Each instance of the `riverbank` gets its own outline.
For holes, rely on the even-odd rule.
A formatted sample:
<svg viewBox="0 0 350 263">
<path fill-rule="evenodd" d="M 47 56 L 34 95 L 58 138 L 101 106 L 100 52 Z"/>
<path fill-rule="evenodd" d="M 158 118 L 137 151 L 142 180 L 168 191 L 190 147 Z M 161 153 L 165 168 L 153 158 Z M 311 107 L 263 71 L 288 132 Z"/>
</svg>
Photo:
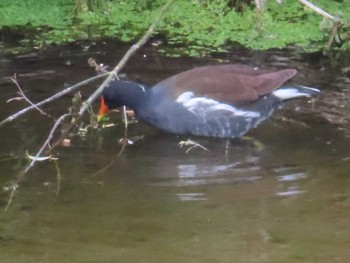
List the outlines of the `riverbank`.
<svg viewBox="0 0 350 263">
<path fill-rule="evenodd" d="M 156 37 L 160 43 L 164 42 L 171 46 L 171 50 L 159 48 L 158 52 L 174 55 L 184 54 L 192 56 L 202 56 L 212 52 L 223 52 L 230 49 L 234 45 L 256 50 L 278 49 L 292 47 L 308 52 L 313 52 L 323 50 L 329 41 L 333 23 L 312 10 L 295 1 L 287 0 L 280 4 L 274 1 L 268 1 L 259 13 L 254 6 L 246 4 L 242 0 L 240 5 L 225 0 L 209 1 L 191 1 L 179 0 L 174 2 L 166 13 L 156 32 Z M 7 53 L 16 53 L 31 49 L 45 48 L 50 45 L 69 43 L 77 41 L 92 41 L 104 38 L 114 38 L 119 41 L 132 42 L 145 32 L 164 2 L 159 0 L 151 1 L 126 1 L 60 0 L 56 1 L 48 0 L 32 0 L 17 2 L 6 0 L 0 2 L 0 31 L 1 35 L 0 48 Z M 332 2 L 321 0 L 317 5 L 335 15 L 342 21 L 350 21 L 350 4 L 346 4 L 347 0 Z M 348 36 L 345 27 L 339 29 L 333 40 L 332 48 L 341 49 L 349 49 L 350 43 L 342 40 Z"/>
</svg>

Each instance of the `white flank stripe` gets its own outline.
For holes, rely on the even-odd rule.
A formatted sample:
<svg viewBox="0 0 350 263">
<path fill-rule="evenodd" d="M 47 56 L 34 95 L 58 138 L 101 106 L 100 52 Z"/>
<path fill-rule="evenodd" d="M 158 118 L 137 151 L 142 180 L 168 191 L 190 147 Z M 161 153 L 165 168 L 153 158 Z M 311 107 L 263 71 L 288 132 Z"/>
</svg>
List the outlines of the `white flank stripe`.
<svg viewBox="0 0 350 263">
<path fill-rule="evenodd" d="M 203 97 L 194 97 L 193 92 L 184 92 L 175 100 L 182 105 L 190 111 L 197 114 L 200 113 L 220 111 L 227 111 L 232 113 L 237 116 L 242 116 L 252 118 L 260 118 L 260 112 L 248 111 L 240 110 L 228 104 L 220 103 L 216 100 L 210 99 Z"/>
<path fill-rule="evenodd" d="M 237 109 L 234 107 L 230 105 L 226 104 L 217 104 L 213 106 L 212 106 L 208 109 L 209 111 L 222 110 L 226 110 L 231 112 L 236 113 Z"/>
<path fill-rule="evenodd" d="M 194 93 L 192 92 L 186 92 L 184 93 L 183 93 L 177 97 L 179 98 L 176 99 L 176 101 L 180 103 L 184 103 L 194 97 Z"/>
<path fill-rule="evenodd" d="M 233 113 L 237 116 L 242 116 L 254 118 L 260 117 L 260 113 L 257 112 L 240 110 L 230 105 L 226 104 L 218 104 L 214 106 L 212 106 L 207 110 L 209 111 L 224 110 L 229 111 Z"/>
</svg>

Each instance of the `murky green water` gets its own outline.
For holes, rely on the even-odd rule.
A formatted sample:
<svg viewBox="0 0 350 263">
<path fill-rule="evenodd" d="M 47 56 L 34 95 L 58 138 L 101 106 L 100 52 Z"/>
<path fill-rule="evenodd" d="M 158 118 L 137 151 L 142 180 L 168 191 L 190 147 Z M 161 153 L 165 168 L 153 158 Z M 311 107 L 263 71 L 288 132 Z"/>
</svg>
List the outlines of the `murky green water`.
<svg viewBox="0 0 350 263">
<path fill-rule="evenodd" d="M 3 186 L 0 196 L 0 262 L 211 262 L 347 262 L 350 255 L 350 202 L 349 97 L 349 75 L 344 64 L 335 66 L 326 58 L 319 56 L 307 57 L 282 53 L 242 54 L 233 52 L 224 57 L 205 59 L 171 59 L 158 56 L 153 50 L 145 49 L 132 59 L 125 70 L 131 79 L 140 78 L 149 84 L 188 68 L 211 63 L 218 59 L 256 65 L 261 65 L 265 68 L 282 68 L 288 65 L 299 70 L 296 82 L 321 88 L 324 92 L 313 104 L 301 99 L 289 103 L 269 120 L 249 134 L 265 145 L 261 148 L 245 141 L 232 142 L 228 156 L 224 156 L 225 142 L 219 140 L 194 138 L 211 152 L 195 149 L 186 154 L 187 148 L 180 148 L 177 142 L 187 139 L 161 133 L 140 123 L 130 125 L 129 136 L 144 135 L 144 139 L 129 147 L 117 157 L 121 147 L 117 142 L 123 135 L 123 124 L 101 131 L 93 131 L 82 137 L 73 137 L 72 146 L 55 150 L 60 174 L 58 178 L 55 162 L 41 163 L 32 170 L 16 192 L 8 211 L 4 212 L 10 193 Z M 17 72 L 22 86 L 30 98 L 38 100 L 61 89 L 65 83 L 73 83 L 94 74 L 85 61 L 91 56 L 106 64 L 113 65 L 126 48 L 111 44 L 93 46 L 85 52 L 79 45 L 28 57 L 1 60 L 0 68 L 1 80 L 0 114 L 2 119 L 23 106 L 24 102 L 5 103 L 17 91 L 2 78 Z M 35 112 L 31 112 L 15 122 L 0 128 L 0 183 L 4 186 L 10 182 L 27 163 L 23 158 L 26 150 L 34 154 L 45 139 L 53 122 Z M 62 100 L 44 108 L 55 117 L 63 114 L 72 97 L 67 96 Z M 89 95 L 91 88 L 83 91 L 83 95 Z"/>
</svg>

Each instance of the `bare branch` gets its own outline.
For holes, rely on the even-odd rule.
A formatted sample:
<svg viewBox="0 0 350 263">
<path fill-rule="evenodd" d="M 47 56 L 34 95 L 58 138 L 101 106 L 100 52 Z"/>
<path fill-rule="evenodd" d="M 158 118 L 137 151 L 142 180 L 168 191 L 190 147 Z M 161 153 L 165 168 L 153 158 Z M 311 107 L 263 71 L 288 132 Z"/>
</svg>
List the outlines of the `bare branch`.
<svg viewBox="0 0 350 263">
<path fill-rule="evenodd" d="M 105 74 L 98 75 L 85 80 L 67 88 L 44 100 L 34 104 L 35 106 L 32 105 L 19 111 L 0 122 L 0 127 L 7 123 L 12 121 L 16 119 L 31 110 L 37 107 L 39 107 L 48 103 L 55 100 L 55 99 L 59 98 L 68 93 L 72 92 L 85 85 L 94 81 L 102 78 L 108 75 L 108 73 L 103 73 Z"/>
<path fill-rule="evenodd" d="M 17 80 L 16 75 L 15 76 L 10 78 L 13 83 L 15 84 L 18 89 L 21 96 L 21 97 L 42 114 L 50 118 L 52 118 L 52 116 L 43 111 L 38 107 L 30 100 L 29 99 L 25 94 L 23 90 L 21 88 Z"/>
</svg>

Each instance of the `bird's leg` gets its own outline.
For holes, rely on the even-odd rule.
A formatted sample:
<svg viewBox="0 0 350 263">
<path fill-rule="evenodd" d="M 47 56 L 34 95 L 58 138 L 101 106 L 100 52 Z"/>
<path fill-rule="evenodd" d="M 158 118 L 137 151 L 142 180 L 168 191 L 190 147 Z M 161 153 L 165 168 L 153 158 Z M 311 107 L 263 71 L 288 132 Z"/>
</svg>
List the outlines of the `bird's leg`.
<svg viewBox="0 0 350 263">
<path fill-rule="evenodd" d="M 227 158 L 229 153 L 229 149 L 231 144 L 230 141 L 230 139 L 226 139 L 225 146 L 225 157 Z"/>
<path fill-rule="evenodd" d="M 125 127 L 125 130 L 127 130 L 128 126 L 128 118 L 127 113 L 126 106 L 123 106 L 123 115 Z"/>
</svg>

